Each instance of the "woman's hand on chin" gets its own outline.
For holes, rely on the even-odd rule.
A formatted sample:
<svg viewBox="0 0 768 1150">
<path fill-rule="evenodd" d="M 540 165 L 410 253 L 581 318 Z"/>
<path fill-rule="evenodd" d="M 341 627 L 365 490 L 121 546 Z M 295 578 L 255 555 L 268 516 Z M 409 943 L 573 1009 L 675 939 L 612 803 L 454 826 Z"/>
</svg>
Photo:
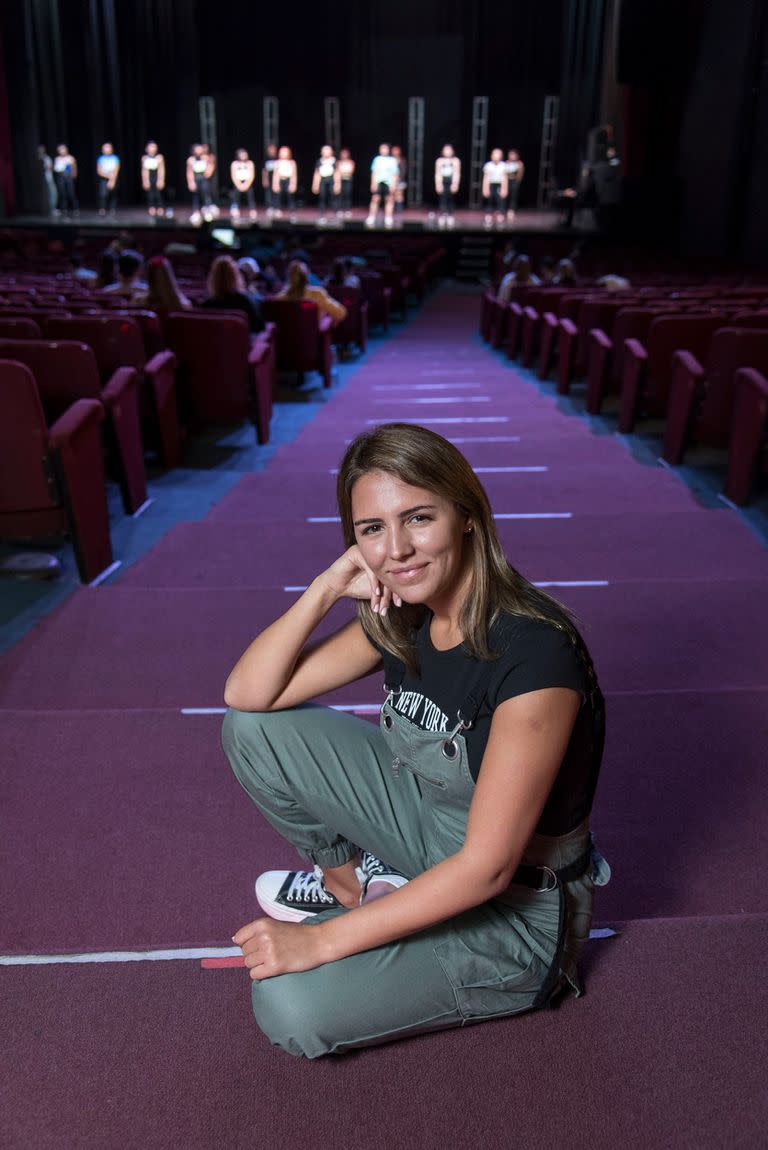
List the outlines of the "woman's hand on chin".
<svg viewBox="0 0 768 1150">
<path fill-rule="evenodd" d="M 233 942 L 242 949 L 251 979 L 257 981 L 287 973 L 294 973 L 312 969 L 330 960 L 331 956 L 326 951 L 324 934 L 318 926 L 278 921 L 263 916 L 241 928 L 233 938 Z"/>
<path fill-rule="evenodd" d="M 363 558 L 358 545 L 353 545 L 328 568 L 319 578 L 323 584 L 329 588 L 335 596 L 370 601 L 374 612 L 385 616 L 391 605 L 402 606 L 402 599 L 379 580 Z"/>
</svg>

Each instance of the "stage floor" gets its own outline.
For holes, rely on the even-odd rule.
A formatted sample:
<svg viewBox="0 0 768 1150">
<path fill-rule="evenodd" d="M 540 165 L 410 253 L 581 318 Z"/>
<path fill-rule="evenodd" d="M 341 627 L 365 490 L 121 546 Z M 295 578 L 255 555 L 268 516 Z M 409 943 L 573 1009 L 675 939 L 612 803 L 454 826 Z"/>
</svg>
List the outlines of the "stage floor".
<svg viewBox="0 0 768 1150">
<path fill-rule="evenodd" d="M 193 227 L 197 230 L 214 227 L 235 227 L 238 232 L 246 232 L 251 229 L 268 230 L 313 229 L 321 232 L 354 231 L 366 230 L 366 209 L 355 208 L 348 217 L 338 217 L 332 213 L 322 225 L 318 209 L 300 208 L 279 217 L 268 215 L 265 209 L 258 209 L 255 220 L 242 215 L 235 224 L 225 210 L 214 219 L 193 224 L 191 207 L 186 206 L 175 210 L 172 216 L 151 217 L 142 206 L 128 206 L 117 210 L 116 214 L 103 216 L 94 210 L 83 209 L 76 215 L 20 215 L 0 220 L 0 226 L 7 227 L 103 229 L 128 228 L 161 229 L 171 227 Z M 498 232 L 521 233 L 584 233 L 592 228 L 567 226 L 561 213 L 557 211 L 523 209 L 516 213 L 514 220 L 505 222 L 501 228 L 486 228 L 483 211 L 460 210 L 455 212 L 453 228 L 439 228 L 437 213 L 430 208 L 419 209 L 406 209 L 395 217 L 393 229 L 385 228 L 381 217 L 371 231 L 385 233 L 407 231 L 421 231 L 439 234 L 457 234 Z"/>
</svg>

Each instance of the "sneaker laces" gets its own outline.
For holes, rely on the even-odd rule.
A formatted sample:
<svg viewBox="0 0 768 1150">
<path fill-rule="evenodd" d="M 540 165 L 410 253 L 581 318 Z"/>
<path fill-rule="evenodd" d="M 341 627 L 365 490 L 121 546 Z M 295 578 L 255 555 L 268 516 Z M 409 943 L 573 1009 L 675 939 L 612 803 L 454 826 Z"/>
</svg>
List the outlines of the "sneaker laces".
<svg viewBox="0 0 768 1150">
<path fill-rule="evenodd" d="M 361 868 L 368 882 L 374 877 L 390 874 L 400 875 L 399 871 L 385 863 L 376 856 L 367 851 L 361 851 L 360 859 L 361 861 Z"/>
<path fill-rule="evenodd" d="M 337 899 L 324 888 L 322 869 L 316 866 L 313 871 L 300 871 L 294 872 L 293 878 L 285 896 L 286 902 L 316 903 L 331 906 L 337 905 Z"/>
</svg>

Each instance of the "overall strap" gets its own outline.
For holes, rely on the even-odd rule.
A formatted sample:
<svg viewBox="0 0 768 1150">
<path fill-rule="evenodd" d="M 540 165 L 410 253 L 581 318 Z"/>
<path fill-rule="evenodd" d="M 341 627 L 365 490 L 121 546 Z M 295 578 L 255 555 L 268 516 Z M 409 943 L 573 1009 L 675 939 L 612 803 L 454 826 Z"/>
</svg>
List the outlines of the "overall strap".
<svg viewBox="0 0 768 1150">
<path fill-rule="evenodd" d="M 479 664 L 480 670 L 470 690 L 458 710 L 457 717 L 462 721 L 462 725 L 466 728 L 473 724 L 480 710 L 497 667 L 497 660 L 488 660 Z M 504 625 L 497 620 L 490 628 L 489 639 L 500 646 L 504 636 Z"/>
<path fill-rule="evenodd" d="M 385 650 L 382 650 L 382 657 L 384 668 L 384 689 L 388 694 L 392 692 L 399 693 L 405 676 L 406 670 L 405 664 L 395 656 Z"/>
</svg>

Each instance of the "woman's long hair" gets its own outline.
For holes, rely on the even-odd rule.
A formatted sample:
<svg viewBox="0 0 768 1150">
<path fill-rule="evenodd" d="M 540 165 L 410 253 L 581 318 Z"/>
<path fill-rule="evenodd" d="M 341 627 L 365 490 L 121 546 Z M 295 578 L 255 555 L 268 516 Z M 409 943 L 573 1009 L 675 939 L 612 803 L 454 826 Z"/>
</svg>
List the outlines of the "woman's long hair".
<svg viewBox="0 0 768 1150">
<path fill-rule="evenodd" d="M 306 266 L 302 261 L 294 260 L 288 265 L 287 272 L 288 279 L 286 288 L 283 293 L 284 298 L 298 300 L 302 300 L 308 283 L 308 270 Z"/>
<path fill-rule="evenodd" d="M 220 255 L 213 261 L 208 278 L 208 289 L 210 296 L 216 298 L 244 291 L 243 279 L 239 269 L 232 258 L 227 255 Z"/>
<path fill-rule="evenodd" d="M 358 436 L 345 451 L 337 481 L 337 498 L 345 542 L 348 547 L 356 543 L 352 511 L 352 491 L 359 478 L 373 471 L 382 471 L 411 486 L 422 488 L 452 502 L 460 513 L 471 518 L 472 531 L 464 536 L 464 546 L 472 549 L 469 561 L 470 581 L 458 621 L 465 649 L 473 656 L 486 661 L 499 655 L 491 646 L 490 630 L 502 613 L 543 620 L 567 634 L 586 669 L 592 689 L 597 684 L 589 653 L 567 609 L 534 586 L 508 562 L 500 543 L 488 497 L 467 460 L 449 441 L 424 427 L 403 423 L 386 423 Z M 419 670 L 414 635 L 427 614 L 425 605 L 407 605 L 389 611 L 385 619 L 373 612 L 369 601 L 359 600 L 356 607 L 363 629 L 373 642 L 405 663 L 413 671 Z"/>
<path fill-rule="evenodd" d="M 148 263 L 146 276 L 148 290 L 145 304 L 153 309 L 167 312 L 185 309 L 191 306 L 190 302 L 180 289 L 170 262 L 163 256 L 152 257 Z"/>
</svg>

